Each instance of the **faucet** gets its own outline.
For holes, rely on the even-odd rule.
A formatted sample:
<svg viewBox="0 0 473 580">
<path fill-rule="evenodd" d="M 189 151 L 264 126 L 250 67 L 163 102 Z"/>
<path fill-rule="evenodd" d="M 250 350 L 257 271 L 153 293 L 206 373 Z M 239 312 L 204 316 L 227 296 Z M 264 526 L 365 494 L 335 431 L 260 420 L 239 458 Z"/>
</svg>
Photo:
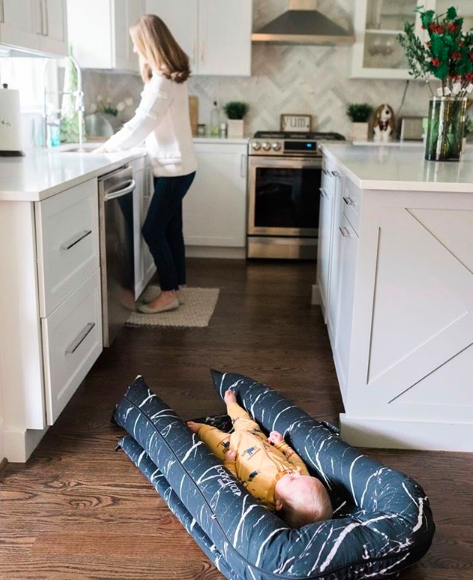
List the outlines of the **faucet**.
<svg viewBox="0 0 473 580">
<path fill-rule="evenodd" d="M 84 94 L 82 80 L 82 70 L 76 58 L 72 54 L 69 57 L 75 68 L 77 73 L 77 88 L 74 92 L 62 91 L 46 91 L 46 81 L 45 84 L 43 109 L 45 128 L 45 139 L 47 135 L 47 95 L 54 95 L 58 96 L 67 95 L 75 96 L 75 107 L 78 117 L 78 130 L 79 142 L 78 151 L 83 151 L 84 136 L 84 132 L 83 128 L 84 124 L 84 115 L 85 111 Z M 44 71 L 45 72 L 50 59 L 47 59 L 45 64 Z"/>
</svg>

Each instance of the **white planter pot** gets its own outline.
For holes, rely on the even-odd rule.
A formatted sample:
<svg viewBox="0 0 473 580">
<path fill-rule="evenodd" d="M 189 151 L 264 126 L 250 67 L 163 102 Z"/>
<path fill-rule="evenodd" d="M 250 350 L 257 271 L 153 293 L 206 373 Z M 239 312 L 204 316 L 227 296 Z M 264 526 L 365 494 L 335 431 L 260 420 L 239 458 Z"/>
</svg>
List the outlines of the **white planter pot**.
<svg viewBox="0 0 473 580">
<path fill-rule="evenodd" d="M 227 134 L 228 138 L 242 138 L 244 135 L 244 120 L 227 120 Z"/>
<path fill-rule="evenodd" d="M 350 137 L 352 141 L 367 141 L 369 133 L 369 123 L 356 123 L 352 123 Z"/>
</svg>

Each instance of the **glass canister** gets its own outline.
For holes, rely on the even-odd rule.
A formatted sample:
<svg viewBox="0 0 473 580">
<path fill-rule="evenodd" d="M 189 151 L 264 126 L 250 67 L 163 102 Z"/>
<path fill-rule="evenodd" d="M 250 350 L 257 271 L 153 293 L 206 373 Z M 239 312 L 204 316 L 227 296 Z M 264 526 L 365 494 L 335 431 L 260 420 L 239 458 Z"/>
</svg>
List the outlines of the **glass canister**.
<svg viewBox="0 0 473 580">
<path fill-rule="evenodd" d="M 430 101 L 425 156 L 426 160 L 441 161 L 459 161 L 462 150 L 465 122 L 465 117 L 467 102 L 467 98 L 457 99 L 453 97 L 433 97 Z"/>
</svg>

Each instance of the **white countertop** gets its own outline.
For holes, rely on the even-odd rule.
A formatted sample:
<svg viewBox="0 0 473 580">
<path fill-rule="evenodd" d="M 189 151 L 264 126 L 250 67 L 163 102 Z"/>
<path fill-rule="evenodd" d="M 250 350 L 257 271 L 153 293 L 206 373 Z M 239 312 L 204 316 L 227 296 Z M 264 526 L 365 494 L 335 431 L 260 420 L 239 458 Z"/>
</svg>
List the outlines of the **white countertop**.
<svg viewBox="0 0 473 580">
<path fill-rule="evenodd" d="M 114 170 L 124 164 L 146 155 L 146 150 L 142 148 L 137 148 L 130 151 L 100 155 L 88 153 L 70 153 L 39 148 L 27 150 L 25 157 L 0 157 L 0 201 L 41 201 L 71 187 Z"/>
<path fill-rule="evenodd" d="M 392 146 L 369 145 L 361 147 L 354 145 L 340 144 L 342 145 L 323 145 L 323 153 L 338 162 L 344 169 L 348 177 L 361 189 L 443 192 L 464 192 L 473 193 L 473 150 L 469 147 L 460 162 L 443 162 L 425 161 L 424 156 L 424 148 L 422 144 L 415 146 Z"/>
</svg>

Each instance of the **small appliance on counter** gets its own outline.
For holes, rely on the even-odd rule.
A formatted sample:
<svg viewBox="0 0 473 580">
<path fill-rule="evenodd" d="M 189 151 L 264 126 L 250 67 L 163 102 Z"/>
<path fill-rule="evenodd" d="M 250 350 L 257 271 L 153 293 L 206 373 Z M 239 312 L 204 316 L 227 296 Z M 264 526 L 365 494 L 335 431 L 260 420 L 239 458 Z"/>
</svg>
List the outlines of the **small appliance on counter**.
<svg viewBox="0 0 473 580">
<path fill-rule="evenodd" d="M 18 90 L 8 89 L 8 84 L 3 84 L 3 88 L 0 91 L 0 156 L 23 156 L 21 117 L 20 110 L 20 96 Z"/>
</svg>

